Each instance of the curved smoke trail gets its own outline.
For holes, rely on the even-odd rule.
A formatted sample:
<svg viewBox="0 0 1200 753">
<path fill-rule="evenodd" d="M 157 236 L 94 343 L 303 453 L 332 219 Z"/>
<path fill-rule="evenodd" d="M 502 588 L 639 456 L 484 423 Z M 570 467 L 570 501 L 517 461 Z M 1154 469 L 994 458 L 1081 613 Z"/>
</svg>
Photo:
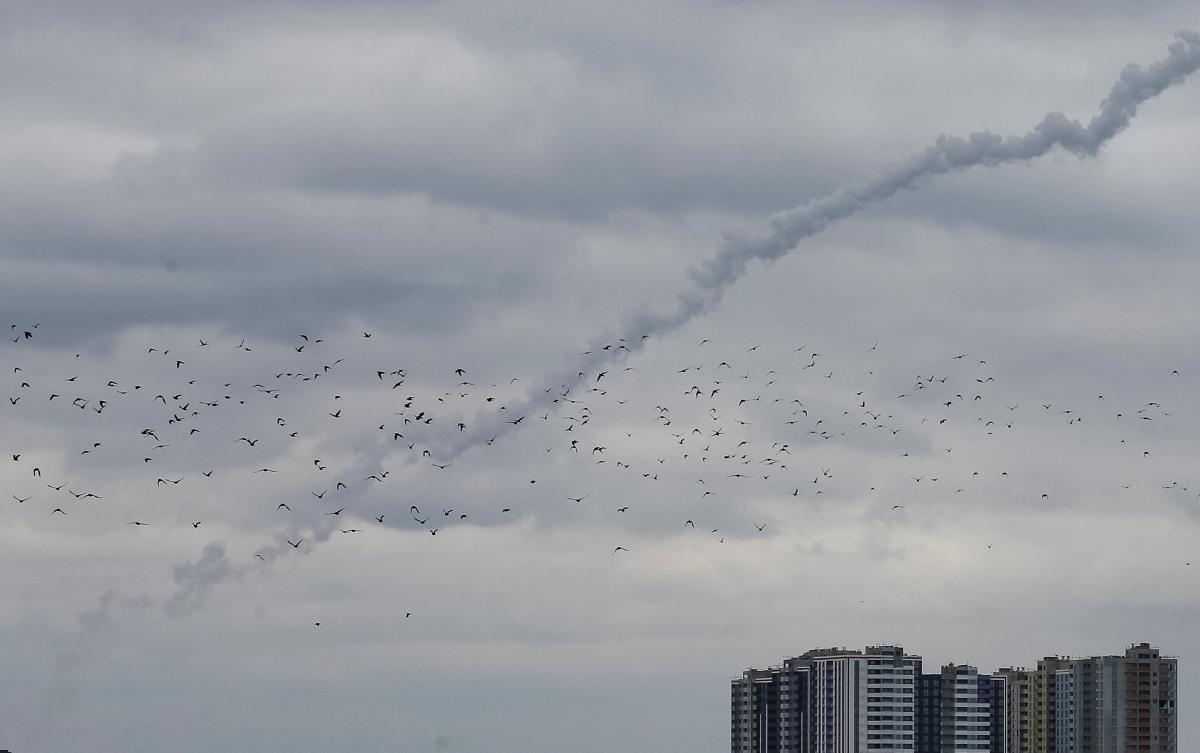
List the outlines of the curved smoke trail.
<svg viewBox="0 0 1200 753">
<path fill-rule="evenodd" d="M 728 238 L 716 254 L 690 271 L 691 286 L 678 294 L 674 308 L 664 312 L 642 311 L 628 318 L 605 351 L 596 346 L 578 362 L 542 380 L 521 403 L 507 406 L 507 416 L 520 416 L 551 407 L 563 391 L 579 383 L 579 375 L 613 363 L 640 349 L 647 337 L 672 332 L 717 306 L 727 288 L 742 277 L 753 260 L 768 262 L 784 257 L 802 241 L 835 223 L 933 177 L 977 167 L 1032 161 L 1058 146 L 1081 158 L 1095 155 L 1101 147 L 1129 125 L 1139 105 L 1175 85 L 1200 68 L 1200 32 L 1178 30 L 1165 58 L 1144 68 L 1136 64 L 1127 64 L 1087 126 L 1058 112 L 1049 113 L 1025 135 L 1003 137 L 987 131 L 972 133 L 966 138 L 943 135 L 903 163 L 885 169 L 869 180 L 846 184 L 829 194 L 770 217 L 766 234 L 750 239 Z M 467 432 L 426 438 L 443 463 L 516 427 L 492 411 L 475 415 Z M 623 350 L 615 346 L 614 340 L 627 347 Z"/>
<path fill-rule="evenodd" d="M 504 414 L 494 411 L 476 414 L 466 431 L 413 435 L 443 463 L 516 428 L 507 418 L 555 408 L 564 392 L 580 382 L 580 373 L 591 373 L 642 349 L 647 338 L 673 331 L 716 307 L 726 290 L 744 275 L 752 261 L 770 262 L 785 256 L 803 240 L 839 221 L 932 177 L 980 166 L 992 166 L 1033 160 L 1059 147 L 1079 157 L 1091 156 L 1130 124 L 1138 106 L 1200 69 L 1200 33 L 1179 30 L 1164 59 L 1145 68 L 1132 63 L 1125 67 L 1087 126 L 1056 111 L 1048 114 L 1026 135 L 1004 137 L 985 131 L 964 138 L 944 135 L 903 163 L 885 169 L 869 180 L 847 184 L 804 205 L 775 214 L 769 219 L 767 232 L 753 239 L 727 238 L 718 253 L 690 271 L 691 286 L 677 294 L 674 307 L 664 311 L 643 310 L 628 317 L 614 337 L 594 339 L 588 353 L 558 372 L 544 376 L 522 401 L 508 405 Z M 264 561 L 255 565 L 233 565 L 226 559 L 224 544 L 211 543 L 197 560 L 174 566 L 176 592 L 163 606 L 169 615 L 185 614 L 201 606 L 211 588 L 267 567 L 271 562 L 290 551 L 281 539 L 259 550 Z M 356 481 L 380 470 L 395 447 L 378 434 L 360 451 L 353 466 L 341 472 L 339 480 Z M 336 527 L 323 515 L 289 531 L 308 530 L 310 550 L 327 540 Z"/>
<path fill-rule="evenodd" d="M 923 151 L 863 182 L 848 183 L 829 194 L 770 217 L 766 233 L 751 239 L 728 238 L 715 255 L 690 271 L 691 286 L 677 294 L 674 307 L 664 312 L 644 310 L 628 317 L 615 337 L 594 340 L 590 353 L 557 374 L 548 375 L 520 402 L 508 406 L 507 415 L 518 416 L 555 407 L 558 396 L 579 382 L 579 373 L 594 371 L 640 350 L 648 337 L 673 331 L 716 307 L 727 288 L 743 276 L 752 260 L 773 261 L 786 255 L 802 241 L 835 223 L 933 177 L 978 166 L 994 166 L 1033 160 L 1059 147 L 1081 158 L 1091 156 L 1130 124 L 1138 106 L 1200 69 L 1200 32 L 1178 31 L 1164 59 L 1144 68 L 1133 63 L 1125 67 L 1087 126 L 1058 112 L 1049 113 L 1025 135 L 1002 137 L 987 131 L 970 134 L 967 138 L 941 135 Z M 183 616 L 201 607 L 212 589 L 262 570 L 290 549 L 280 540 L 258 551 L 264 558 L 258 566 L 235 565 L 227 559 L 224 543 L 212 542 L 197 559 L 174 566 L 175 594 L 158 604 L 168 616 Z M 475 416 L 468 431 L 424 438 L 440 460 L 447 461 L 515 428 L 496 412 Z M 378 437 L 340 477 L 355 480 L 379 470 L 393 447 Z M 335 527 L 323 517 L 309 528 L 314 546 L 326 541 Z M 80 615 L 82 640 L 109 619 L 97 620 L 92 609 Z M 141 611 L 154 603 L 143 597 L 122 601 Z M 106 615 L 113 604 L 114 593 L 101 597 L 102 614 Z"/>
</svg>

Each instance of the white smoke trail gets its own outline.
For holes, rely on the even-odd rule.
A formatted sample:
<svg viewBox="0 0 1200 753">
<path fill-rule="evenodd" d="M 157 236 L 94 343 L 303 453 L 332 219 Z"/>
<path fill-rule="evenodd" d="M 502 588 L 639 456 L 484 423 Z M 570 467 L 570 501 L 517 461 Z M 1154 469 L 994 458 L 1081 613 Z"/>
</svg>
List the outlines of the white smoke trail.
<svg viewBox="0 0 1200 753">
<path fill-rule="evenodd" d="M 428 446 L 440 462 L 450 461 L 466 451 L 514 429 L 514 418 L 553 408 L 564 390 L 578 383 L 580 373 L 591 373 L 640 350 L 648 337 L 668 333 L 716 307 L 726 290 L 745 274 L 752 260 L 773 261 L 786 255 L 804 239 L 822 231 L 830 225 L 931 178 L 977 166 L 993 166 L 1032 160 L 1060 147 L 1079 157 L 1091 156 L 1129 124 L 1139 105 L 1200 69 L 1200 32 L 1178 31 L 1165 59 L 1145 67 L 1128 64 L 1086 127 L 1058 112 L 1049 113 L 1027 134 L 1005 138 L 986 131 L 971 134 L 966 138 L 941 135 L 925 150 L 863 182 L 849 183 L 827 195 L 770 217 L 767 232 L 755 239 L 727 238 L 717 254 L 690 271 L 691 286 L 677 294 L 674 307 L 666 311 L 643 310 L 628 317 L 614 337 L 593 339 L 589 354 L 540 380 L 522 401 L 508 405 L 504 414 L 492 411 L 475 415 L 464 432 L 431 430 L 427 437 L 410 430 L 409 436 Z M 169 616 L 185 614 L 201 606 L 212 588 L 264 569 L 290 549 L 281 540 L 259 550 L 265 561 L 251 566 L 230 564 L 221 545 L 209 545 L 197 560 L 178 564 L 174 571 L 177 591 L 164 605 Z M 353 465 L 338 476 L 350 484 L 380 470 L 395 447 L 377 435 L 358 454 Z M 336 527 L 322 514 L 310 513 L 297 529 L 308 528 L 312 549 L 327 540 Z"/>
<path fill-rule="evenodd" d="M 942 135 L 921 152 L 863 182 L 849 183 L 805 205 L 774 214 L 768 221 L 768 231 L 756 239 L 727 238 L 717 254 L 690 271 L 691 287 L 679 293 L 674 308 L 665 312 L 643 311 L 629 317 L 614 338 L 592 342 L 611 346 L 607 351 L 597 347 L 560 373 L 543 378 L 520 403 L 508 406 L 505 417 L 493 412 L 476 414 L 468 431 L 424 438 L 443 463 L 515 427 L 507 419 L 550 408 L 563 389 L 578 384 L 580 372 L 588 373 L 620 360 L 643 346 L 646 337 L 669 333 L 716 307 L 727 288 L 743 276 L 752 260 L 773 261 L 785 256 L 804 239 L 822 231 L 830 225 L 934 177 L 978 166 L 994 166 L 1033 160 L 1059 147 L 1081 158 L 1095 155 L 1106 142 L 1128 127 L 1139 106 L 1200 68 L 1200 32 L 1178 31 L 1164 59 L 1144 68 L 1133 63 L 1125 67 L 1087 126 L 1058 112 L 1050 112 L 1027 134 L 1005 138 L 987 131 L 972 133 L 966 138 Z M 616 341 L 626 346 L 627 350 L 616 348 Z"/>
<path fill-rule="evenodd" d="M 507 418 L 553 408 L 562 391 L 578 383 L 580 372 L 592 372 L 640 350 L 648 337 L 672 332 L 718 305 L 726 289 L 744 275 L 752 260 L 773 261 L 785 256 L 804 239 L 822 231 L 830 225 L 931 178 L 977 166 L 994 166 L 1033 160 L 1059 147 L 1081 158 L 1091 156 L 1130 124 L 1138 106 L 1200 69 L 1200 32 L 1178 31 L 1165 59 L 1144 68 L 1135 64 L 1127 65 L 1087 126 L 1056 112 L 1049 113 L 1027 134 L 1004 138 L 987 131 L 970 134 L 967 138 L 940 135 L 927 149 L 863 182 L 848 183 L 828 195 L 770 217 L 767 232 L 755 239 L 727 238 L 717 254 L 689 272 L 692 285 L 678 294 L 674 308 L 664 312 L 645 310 L 628 317 L 615 337 L 593 339 L 590 354 L 541 380 L 521 402 L 509 405 L 505 416 L 491 412 L 473 417 L 468 431 L 422 438 L 443 463 L 516 427 Z M 248 566 L 229 562 L 224 545 L 216 541 L 206 547 L 198 559 L 174 567 L 175 593 L 160 604 L 167 617 L 181 617 L 203 606 L 211 589 L 266 569 L 291 548 L 280 541 L 259 550 L 264 562 Z M 342 479 L 357 480 L 381 469 L 393 446 L 376 436 L 370 446 L 360 452 L 354 465 L 341 474 Z M 108 613 L 116 597 L 107 593 L 101 600 L 101 612 L 85 612 L 79 621 L 87 634 L 108 623 Z M 306 552 L 327 540 L 336 526 L 323 516 L 308 523 L 312 544 Z M 141 612 L 153 603 L 142 596 L 120 603 Z M 56 684 L 56 695 L 71 691 Z"/>
</svg>

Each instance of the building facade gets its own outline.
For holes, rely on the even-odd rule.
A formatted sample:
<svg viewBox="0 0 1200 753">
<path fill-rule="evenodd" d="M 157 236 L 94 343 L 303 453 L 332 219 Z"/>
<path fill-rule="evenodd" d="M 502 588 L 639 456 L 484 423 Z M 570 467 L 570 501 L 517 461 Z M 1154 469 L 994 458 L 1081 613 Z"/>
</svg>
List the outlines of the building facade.
<svg viewBox="0 0 1200 753">
<path fill-rule="evenodd" d="M 1177 659 L 1162 656 L 1160 651 L 1146 643 L 1129 646 L 1123 656 L 1096 657 L 1090 660 L 1096 663 L 1096 711 L 1093 734 L 1096 743 L 1091 749 L 1081 749 L 1081 753 L 1125 753 L 1178 753 Z"/>
<path fill-rule="evenodd" d="M 735 753 L 912 753 L 915 749 L 916 686 L 921 674 L 921 657 L 906 655 L 899 646 L 873 646 L 860 651 L 843 649 L 817 649 L 784 661 L 780 666 L 764 670 L 750 669 L 731 681 L 731 750 Z"/>
<path fill-rule="evenodd" d="M 744 672 L 741 678 L 733 681 L 731 688 L 732 721 L 731 728 L 732 753 L 773 753 L 779 750 L 779 705 L 780 678 L 774 671 L 749 669 Z"/>
<path fill-rule="evenodd" d="M 941 753 L 941 724 L 942 674 L 922 674 L 917 686 L 916 715 L 915 723 L 916 729 L 916 753 Z"/>
<path fill-rule="evenodd" d="M 750 669 L 731 681 L 731 750 L 735 753 L 1046 753 L 1178 753 L 1177 661 L 1146 643 L 1130 645 L 1122 655 L 1079 658 L 1045 657 L 1032 669 L 1006 667 L 988 675 L 967 664 L 946 664 L 938 674 L 922 674 L 922 657 L 906 654 L 900 646 L 869 646 L 861 650 L 815 649 L 767 670 Z"/>
<path fill-rule="evenodd" d="M 781 666 L 765 670 L 748 669 L 731 683 L 731 750 L 740 753 L 810 753 L 813 736 L 812 662 L 802 657 L 785 660 Z"/>
<path fill-rule="evenodd" d="M 916 684 L 921 675 L 921 657 L 906 654 L 899 646 L 870 646 L 861 651 L 835 649 L 815 651 L 804 655 L 814 662 L 815 698 L 815 743 L 812 753 L 886 753 L 913 752 L 916 748 Z"/>
<path fill-rule="evenodd" d="M 779 752 L 784 753 L 810 753 L 812 740 L 815 734 L 814 719 L 813 674 L 813 662 L 802 657 L 786 660 L 781 668 L 780 715 L 780 743 Z"/>
<path fill-rule="evenodd" d="M 975 753 L 991 750 L 991 727 L 993 695 L 991 677 L 979 675 L 977 668 L 969 665 L 947 664 L 941 669 L 940 737 L 941 753 Z"/>
</svg>

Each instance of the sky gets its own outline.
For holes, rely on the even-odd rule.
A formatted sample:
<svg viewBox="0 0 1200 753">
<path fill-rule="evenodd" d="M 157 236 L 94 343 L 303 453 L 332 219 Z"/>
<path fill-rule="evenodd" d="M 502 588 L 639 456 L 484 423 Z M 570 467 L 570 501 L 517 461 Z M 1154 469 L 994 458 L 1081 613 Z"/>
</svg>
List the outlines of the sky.
<svg viewBox="0 0 1200 753">
<path fill-rule="evenodd" d="M 927 662 L 1028 667 L 1045 655 L 1111 654 L 1144 640 L 1181 659 L 1180 749 L 1200 738 L 1200 679 L 1188 669 L 1200 654 L 1200 479 L 1192 462 L 1200 425 L 1195 180 L 1200 164 L 1200 81 L 1167 74 L 1152 92 L 1141 85 L 1181 30 L 1200 28 L 1193 3 L 1031 3 L 575 2 L 125 2 L 14 1 L 0 30 L 0 328 L 0 494 L 0 747 L 16 752 L 245 751 L 693 752 L 727 749 L 729 678 L 815 647 L 900 644 Z M 1092 117 L 1131 96 L 1139 106 L 1106 132 Z"/>
</svg>

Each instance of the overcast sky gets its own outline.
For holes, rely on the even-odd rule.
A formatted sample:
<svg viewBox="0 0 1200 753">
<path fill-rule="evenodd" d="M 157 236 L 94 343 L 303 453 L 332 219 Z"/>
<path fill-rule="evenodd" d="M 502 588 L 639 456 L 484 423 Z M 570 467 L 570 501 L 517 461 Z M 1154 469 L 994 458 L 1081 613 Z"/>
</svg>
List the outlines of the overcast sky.
<svg viewBox="0 0 1200 753">
<path fill-rule="evenodd" d="M 772 216 L 903 163 L 943 134 L 1024 134 L 1055 110 L 1086 125 L 1127 64 L 1162 61 L 1176 31 L 1200 27 L 1194 4 L 1038 4 L 715 2 L 121 2 L 8 2 L 0 30 L 0 325 L 19 342 L 0 341 L 0 567 L 0 745 L 17 753 L 246 750 L 531 753 L 726 750 L 729 677 L 817 646 L 899 643 L 934 667 L 951 660 L 993 669 L 1056 654 L 1116 653 L 1144 639 L 1181 658 L 1181 750 L 1199 739 L 1200 479 L 1194 460 L 1200 430 L 1197 175 L 1200 170 L 1200 80 L 1169 87 L 1093 157 L 1053 149 L 1044 158 L 935 176 L 830 226 L 775 263 L 755 263 L 689 320 L 639 336 L 700 279 L 688 270 L 766 231 Z"/>
</svg>

